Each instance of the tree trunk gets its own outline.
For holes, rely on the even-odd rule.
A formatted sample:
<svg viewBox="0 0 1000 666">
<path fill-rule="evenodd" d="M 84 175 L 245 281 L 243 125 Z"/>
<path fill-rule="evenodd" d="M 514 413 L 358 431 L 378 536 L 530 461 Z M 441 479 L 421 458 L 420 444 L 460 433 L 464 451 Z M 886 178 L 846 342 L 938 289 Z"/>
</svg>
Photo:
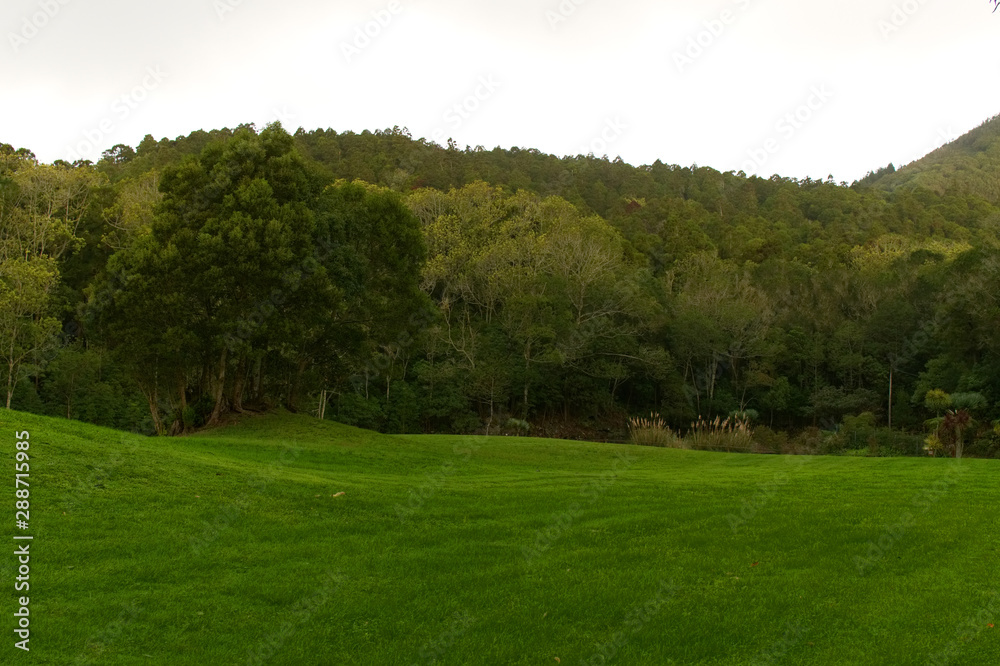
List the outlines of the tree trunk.
<svg viewBox="0 0 1000 666">
<path fill-rule="evenodd" d="M 256 403 L 261 401 L 261 380 L 263 356 L 259 354 L 254 362 L 253 369 L 251 373 L 251 391 L 250 389 L 251 402 Z"/>
<path fill-rule="evenodd" d="M 892 395 L 893 373 L 893 369 L 890 364 L 889 381 L 888 406 L 888 429 L 891 430 L 892 426 Z"/>
<path fill-rule="evenodd" d="M 207 425 L 212 426 L 217 425 L 223 412 L 225 397 L 224 389 L 225 385 L 226 365 L 228 352 L 228 348 L 223 348 L 220 359 L 213 392 L 215 401 L 213 411 Z"/>
<path fill-rule="evenodd" d="M 317 415 L 320 420 L 324 420 L 325 416 L 325 410 L 327 402 L 327 392 L 324 388 L 321 392 L 319 406 L 317 411 Z"/>
<path fill-rule="evenodd" d="M 299 362 L 297 367 L 295 376 L 289 394 L 288 404 L 287 406 L 290 411 L 294 412 L 298 412 L 298 400 L 303 376 L 309 360 L 303 357 Z"/>
<path fill-rule="evenodd" d="M 163 436 L 165 429 L 159 413 L 158 406 L 157 392 L 155 386 L 152 391 L 143 391 L 147 399 L 151 414 L 155 430 L 158 436 Z"/>
<path fill-rule="evenodd" d="M 246 367 L 246 357 L 244 353 L 241 357 L 238 364 L 236 374 L 234 378 L 231 401 L 232 409 L 243 414 L 243 394 L 246 381 L 247 368 Z"/>
<path fill-rule="evenodd" d="M 14 388 L 13 382 L 14 370 L 14 362 L 8 362 L 9 369 L 8 374 L 7 388 L 6 407 L 9 411 L 10 407 Z"/>
<path fill-rule="evenodd" d="M 529 382 L 530 356 L 530 350 L 531 346 L 529 342 L 525 350 L 524 359 L 525 357 L 525 372 L 523 392 L 523 414 L 522 418 L 527 422 L 528 416 Z"/>
<path fill-rule="evenodd" d="M 187 407 L 186 392 L 186 377 L 184 373 L 178 375 L 178 387 L 180 402 L 180 412 L 181 434 L 187 430 L 187 425 L 184 420 Z"/>
</svg>

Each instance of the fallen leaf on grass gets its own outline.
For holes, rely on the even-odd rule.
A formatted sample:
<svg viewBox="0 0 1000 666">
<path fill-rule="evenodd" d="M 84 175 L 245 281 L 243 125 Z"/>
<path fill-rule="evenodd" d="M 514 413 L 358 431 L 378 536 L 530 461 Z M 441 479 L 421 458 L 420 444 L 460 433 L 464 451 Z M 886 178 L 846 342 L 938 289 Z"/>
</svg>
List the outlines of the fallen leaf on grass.
<svg viewBox="0 0 1000 666">
<path fill-rule="evenodd" d="M 339 497 L 345 495 L 346 493 L 342 491 L 343 492 L 339 492 L 331 496 L 334 497 Z"/>
</svg>

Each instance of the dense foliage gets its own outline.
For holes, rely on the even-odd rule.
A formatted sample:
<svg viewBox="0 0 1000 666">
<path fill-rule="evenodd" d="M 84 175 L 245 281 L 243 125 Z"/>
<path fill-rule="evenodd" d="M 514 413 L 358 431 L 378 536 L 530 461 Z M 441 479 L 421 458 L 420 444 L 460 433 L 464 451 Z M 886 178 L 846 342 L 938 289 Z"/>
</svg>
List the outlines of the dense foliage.
<svg viewBox="0 0 1000 666">
<path fill-rule="evenodd" d="M 682 430 L 697 418 L 749 414 L 774 430 L 830 427 L 858 416 L 876 433 L 879 427 L 935 432 L 950 447 L 946 411 L 967 413 L 966 453 L 995 452 L 991 422 L 1000 416 L 1000 312 L 995 291 L 1000 281 L 1000 183 L 995 166 L 1000 124 L 997 118 L 912 166 L 882 169 L 853 184 L 756 176 L 660 163 L 639 167 L 592 156 L 555 157 L 532 150 L 441 147 L 396 128 L 371 134 L 242 127 L 111 148 L 98 163 L 40 164 L 29 151 L 0 146 L 0 368 L 12 407 L 151 432 L 180 432 L 241 412 L 280 405 L 386 431 L 427 431 L 623 429 L 629 415 L 657 413 Z M 959 399 L 951 410 L 936 408 L 928 393 L 936 390 Z"/>
</svg>

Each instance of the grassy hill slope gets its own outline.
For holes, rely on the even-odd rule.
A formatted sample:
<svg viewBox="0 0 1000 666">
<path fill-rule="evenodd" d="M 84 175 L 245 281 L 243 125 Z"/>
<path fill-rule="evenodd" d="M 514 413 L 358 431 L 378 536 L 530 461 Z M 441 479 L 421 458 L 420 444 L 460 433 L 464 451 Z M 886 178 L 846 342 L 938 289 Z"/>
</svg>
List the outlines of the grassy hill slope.
<svg viewBox="0 0 1000 666">
<path fill-rule="evenodd" d="M 941 195 L 975 195 L 995 204 L 1000 203 L 1000 114 L 955 140 L 933 151 L 924 157 L 878 179 L 874 186 L 889 190 L 910 187 L 922 187 Z"/>
<path fill-rule="evenodd" d="M 148 439 L 73 422 L 5 411 L 0 417 L 11 497 L 15 430 L 31 432 L 31 654 L 2 645 L 2 663 L 63 664 L 763 664 L 912 664 L 946 656 L 951 664 L 991 664 L 1000 650 L 1000 581 L 999 461 L 983 460 L 821 458 L 735 455 L 535 439 L 444 436 L 386 436 L 301 416 L 275 414 L 188 438 Z M 0 563 L 9 590 L 2 615 L 13 630 L 15 557 L 7 554 Z"/>
</svg>

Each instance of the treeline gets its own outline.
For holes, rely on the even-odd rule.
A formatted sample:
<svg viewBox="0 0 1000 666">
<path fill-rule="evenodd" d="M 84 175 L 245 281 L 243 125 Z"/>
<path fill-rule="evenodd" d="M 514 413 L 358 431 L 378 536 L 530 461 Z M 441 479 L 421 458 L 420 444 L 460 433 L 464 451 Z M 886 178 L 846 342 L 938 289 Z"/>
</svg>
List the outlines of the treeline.
<svg viewBox="0 0 1000 666">
<path fill-rule="evenodd" d="M 98 163 L 41 165 L 28 150 L 0 147 L 0 319 L 7 398 L 12 407 L 149 432 L 174 433 L 222 420 L 230 413 L 282 406 L 385 431 L 436 431 L 621 429 L 627 416 L 655 411 L 681 429 L 697 417 L 744 413 L 775 429 L 828 428 L 861 413 L 871 423 L 918 431 L 941 411 L 926 395 L 934 390 L 965 397 L 980 428 L 981 447 L 993 447 L 990 423 L 1000 416 L 1000 351 L 997 347 L 1000 209 L 974 194 L 939 193 L 919 188 L 880 191 L 861 183 L 763 178 L 659 163 L 641 167 L 592 156 L 557 158 L 533 150 L 438 147 L 397 128 L 373 133 L 288 132 L 273 124 L 260 132 L 249 126 L 111 148 Z"/>
</svg>

